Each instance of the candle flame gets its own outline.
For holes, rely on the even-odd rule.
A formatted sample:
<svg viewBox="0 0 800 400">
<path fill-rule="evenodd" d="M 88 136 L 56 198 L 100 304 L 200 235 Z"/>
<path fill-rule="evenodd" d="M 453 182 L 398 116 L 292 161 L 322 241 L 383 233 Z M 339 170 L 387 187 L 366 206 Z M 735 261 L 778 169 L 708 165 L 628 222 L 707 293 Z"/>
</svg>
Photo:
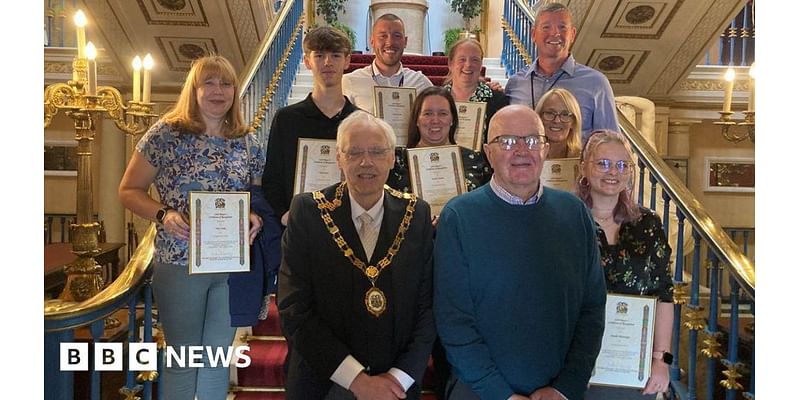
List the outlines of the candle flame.
<svg viewBox="0 0 800 400">
<path fill-rule="evenodd" d="M 77 27 L 84 27 L 87 23 L 87 19 L 85 15 L 82 10 L 78 10 L 74 16 L 73 20 Z"/>
<path fill-rule="evenodd" d="M 735 72 L 733 68 L 728 68 L 724 76 L 725 81 L 731 82 L 734 81 L 735 77 Z"/>
<path fill-rule="evenodd" d="M 90 60 L 95 60 L 97 56 L 97 52 L 96 48 L 93 43 L 89 41 L 86 46 L 86 57 Z"/>
<path fill-rule="evenodd" d="M 137 55 L 133 60 L 132 65 L 134 70 L 136 71 L 140 71 L 142 67 L 142 59 Z"/>
<path fill-rule="evenodd" d="M 144 58 L 143 62 L 143 66 L 146 70 L 150 70 L 153 68 L 154 62 L 154 61 L 150 53 L 148 53 Z"/>
<path fill-rule="evenodd" d="M 753 62 L 749 70 L 749 75 L 751 79 L 755 80 L 756 78 L 756 66 L 755 62 Z"/>
</svg>

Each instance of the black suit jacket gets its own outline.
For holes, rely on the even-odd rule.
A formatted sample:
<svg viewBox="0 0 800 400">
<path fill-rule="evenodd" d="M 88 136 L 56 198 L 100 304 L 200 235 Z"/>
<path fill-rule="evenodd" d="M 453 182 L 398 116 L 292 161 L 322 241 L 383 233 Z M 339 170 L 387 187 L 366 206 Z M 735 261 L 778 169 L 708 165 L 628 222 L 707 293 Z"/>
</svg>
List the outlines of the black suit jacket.
<svg viewBox="0 0 800 400">
<path fill-rule="evenodd" d="M 371 286 L 367 277 L 344 256 L 321 219 L 320 212 L 310 192 L 294 196 L 290 209 L 289 222 L 282 239 L 282 260 L 279 276 L 278 301 L 282 330 L 290 346 L 286 389 L 287 399 L 323 399 L 333 383 L 329 378 L 347 355 L 352 355 L 374 376 L 395 367 L 401 369 L 416 381 L 407 393 L 410 399 L 419 398 L 420 386 L 435 336 L 435 330 L 432 313 L 432 232 L 430 206 L 421 199 L 417 201 L 410 226 L 399 250 L 390 265 L 382 271 L 375 284 L 387 296 L 387 310 L 378 318 L 366 312 L 364 300 L 366 292 Z M 367 265 L 374 265 L 386 255 L 405 213 L 409 199 L 400 198 L 387 191 L 384 197 L 385 210 L 373 257 Z M 349 195 L 345 189 L 341 206 L 331 212 L 331 217 L 356 256 L 364 261 L 365 253 L 352 220 Z M 328 200 L 334 199 L 335 185 L 322 190 Z"/>
</svg>

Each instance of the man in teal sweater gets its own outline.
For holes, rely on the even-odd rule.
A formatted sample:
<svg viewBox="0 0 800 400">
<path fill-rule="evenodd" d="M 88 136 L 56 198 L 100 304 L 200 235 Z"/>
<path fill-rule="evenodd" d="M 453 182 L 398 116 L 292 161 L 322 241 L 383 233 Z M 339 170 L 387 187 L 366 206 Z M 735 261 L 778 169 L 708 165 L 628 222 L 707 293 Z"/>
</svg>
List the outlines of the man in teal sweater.
<svg viewBox="0 0 800 400">
<path fill-rule="evenodd" d="M 450 389 L 450 399 L 522 399 L 541 400 L 582 399 L 602 342 L 606 294 L 593 221 L 588 211 L 578 198 L 568 193 L 543 187 L 538 180 L 548 149 L 541 120 L 529 107 L 514 105 L 501 109 L 490 122 L 489 141 L 483 147 L 495 171 L 490 184 L 454 199 L 447 204 L 439 219 L 435 244 L 435 281 L 434 310 L 437 329 L 455 373 Z"/>
</svg>

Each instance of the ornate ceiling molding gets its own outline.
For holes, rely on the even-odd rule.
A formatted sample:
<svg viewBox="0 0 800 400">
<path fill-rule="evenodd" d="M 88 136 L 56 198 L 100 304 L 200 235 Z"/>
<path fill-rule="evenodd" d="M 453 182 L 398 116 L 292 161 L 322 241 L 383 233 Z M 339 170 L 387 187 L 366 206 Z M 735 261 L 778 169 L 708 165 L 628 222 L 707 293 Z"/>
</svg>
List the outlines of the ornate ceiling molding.
<svg viewBox="0 0 800 400">
<path fill-rule="evenodd" d="M 209 23 L 201 2 L 198 0 L 136 0 L 148 25 L 190 26 L 195 26 L 208 27 Z"/>
<path fill-rule="evenodd" d="M 618 2 L 601 35 L 602 38 L 652 39 L 659 40 L 685 0 L 673 0 L 659 3 L 653 2 L 632 1 Z"/>
<path fill-rule="evenodd" d="M 667 96 L 680 82 L 682 77 L 687 75 L 706 50 L 709 43 L 709 38 L 716 38 L 718 33 L 730 22 L 731 15 L 735 15 L 741 8 L 741 0 L 717 0 L 709 3 L 705 13 L 694 27 L 692 33 L 688 35 L 676 53 L 667 60 L 668 64 L 654 81 L 647 92 L 648 96 Z"/>
<path fill-rule="evenodd" d="M 233 29 L 242 63 L 246 65 L 248 56 L 254 54 L 258 46 L 260 39 L 257 32 L 257 27 L 255 13 L 249 0 L 226 0 L 225 4 L 230 18 L 230 23 Z"/>
</svg>

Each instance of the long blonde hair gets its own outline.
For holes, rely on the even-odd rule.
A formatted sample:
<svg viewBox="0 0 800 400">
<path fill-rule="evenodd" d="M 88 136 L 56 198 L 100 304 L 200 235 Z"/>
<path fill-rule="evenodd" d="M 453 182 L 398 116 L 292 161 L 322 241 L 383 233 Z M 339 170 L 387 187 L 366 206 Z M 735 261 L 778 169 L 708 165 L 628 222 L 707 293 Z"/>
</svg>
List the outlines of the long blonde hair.
<svg viewBox="0 0 800 400">
<path fill-rule="evenodd" d="M 568 111 L 574 115 L 570 131 L 565 140 L 567 147 L 567 158 L 579 157 L 581 152 L 581 132 L 582 127 L 581 123 L 582 119 L 580 107 L 577 100 L 571 92 L 562 88 L 555 88 L 546 92 L 539 100 L 536 106 L 535 111 L 541 116 L 544 103 L 552 96 L 558 96 L 564 103 Z"/>
<path fill-rule="evenodd" d="M 200 134 L 206 130 L 205 123 L 201 115 L 197 99 L 197 87 L 210 77 L 216 78 L 233 83 L 235 95 L 231 107 L 226 114 L 225 121 L 221 128 L 221 132 L 225 137 L 232 138 L 243 136 L 247 131 L 242 114 L 238 95 L 239 84 L 233 65 L 225 58 L 218 55 L 210 55 L 194 60 L 175 106 L 164 115 L 163 120 L 168 123 L 176 125 L 181 129 L 190 133 Z"/>
</svg>

